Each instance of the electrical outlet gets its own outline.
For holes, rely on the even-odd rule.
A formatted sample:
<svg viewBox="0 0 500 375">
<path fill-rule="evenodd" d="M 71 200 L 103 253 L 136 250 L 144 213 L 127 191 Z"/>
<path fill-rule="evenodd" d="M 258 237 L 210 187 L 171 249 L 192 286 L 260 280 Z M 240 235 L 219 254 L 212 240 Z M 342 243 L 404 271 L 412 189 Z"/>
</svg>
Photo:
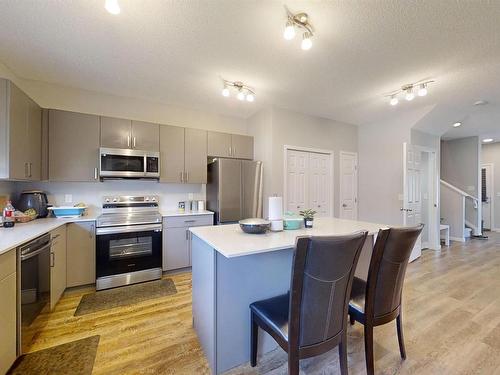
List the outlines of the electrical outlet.
<svg viewBox="0 0 500 375">
<path fill-rule="evenodd" d="M 71 203 L 73 202 L 72 195 L 73 194 L 65 194 L 64 199 L 65 197 L 65 203 Z"/>
</svg>

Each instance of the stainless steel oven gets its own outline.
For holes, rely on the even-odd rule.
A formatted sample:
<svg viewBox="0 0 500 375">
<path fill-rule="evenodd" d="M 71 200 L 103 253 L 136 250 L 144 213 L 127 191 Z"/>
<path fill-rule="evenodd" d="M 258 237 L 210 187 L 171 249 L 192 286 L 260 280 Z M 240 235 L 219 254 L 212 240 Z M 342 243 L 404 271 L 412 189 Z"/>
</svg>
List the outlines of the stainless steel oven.
<svg viewBox="0 0 500 375">
<path fill-rule="evenodd" d="M 100 178 L 144 178 L 159 179 L 160 175 L 160 156 L 159 152 L 151 152 L 138 150 L 106 148 L 100 148 L 99 156 L 100 164 Z"/>
<path fill-rule="evenodd" d="M 158 209 L 158 200 L 155 196 L 147 197 L 127 196 L 125 197 L 105 197 L 103 207 L 103 214 L 97 219 L 96 240 L 96 289 L 99 290 L 161 278 L 162 272 L 162 221 Z"/>
<path fill-rule="evenodd" d="M 50 234 L 45 234 L 23 245 L 18 248 L 18 294 L 17 298 L 18 304 L 18 355 L 25 353 L 36 332 L 32 325 L 36 318 L 42 313 L 50 309 L 50 276 L 51 262 L 50 258 L 51 248 L 51 239 Z"/>
</svg>

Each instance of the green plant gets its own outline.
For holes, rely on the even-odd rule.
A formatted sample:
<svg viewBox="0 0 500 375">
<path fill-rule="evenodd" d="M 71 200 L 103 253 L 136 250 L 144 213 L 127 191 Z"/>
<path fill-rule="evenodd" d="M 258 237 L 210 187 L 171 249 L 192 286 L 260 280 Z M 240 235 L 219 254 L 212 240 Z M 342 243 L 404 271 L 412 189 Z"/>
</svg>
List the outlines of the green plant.
<svg viewBox="0 0 500 375">
<path fill-rule="evenodd" d="M 305 218 L 306 219 L 313 219 L 315 214 L 318 213 L 314 210 L 310 209 L 305 209 L 307 210 L 299 211 L 299 214 Z"/>
</svg>

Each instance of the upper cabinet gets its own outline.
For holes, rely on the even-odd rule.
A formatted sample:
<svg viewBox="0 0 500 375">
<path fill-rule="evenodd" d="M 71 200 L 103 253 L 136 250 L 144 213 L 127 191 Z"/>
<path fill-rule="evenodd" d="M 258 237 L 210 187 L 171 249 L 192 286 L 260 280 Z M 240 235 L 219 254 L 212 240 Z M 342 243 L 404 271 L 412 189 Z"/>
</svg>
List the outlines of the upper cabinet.
<svg viewBox="0 0 500 375">
<path fill-rule="evenodd" d="M 49 110 L 49 181 L 99 181 L 98 160 L 98 155 L 100 136 L 99 116 L 93 115 L 56 110 Z"/>
<path fill-rule="evenodd" d="M 0 79 L 0 178 L 16 180 L 40 180 L 42 164 L 41 160 L 42 154 L 42 110 L 38 105 L 16 86 L 11 82 L 4 79 Z"/>
<path fill-rule="evenodd" d="M 114 148 L 125 148 L 150 151 L 159 151 L 159 125 L 151 123 L 138 121 L 134 121 L 123 119 L 107 117 L 101 116 L 100 121 L 101 128 L 100 143 L 101 147 Z"/>
<path fill-rule="evenodd" d="M 160 125 L 160 149 L 161 160 L 160 164 L 161 168 L 160 179 L 161 182 L 181 183 L 207 183 L 207 132 L 203 130 L 185 128 L 173 126 Z"/>
<path fill-rule="evenodd" d="M 207 143 L 208 155 L 215 157 L 221 157 L 245 159 L 253 159 L 253 137 L 248 136 L 208 131 Z"/>
</svg>

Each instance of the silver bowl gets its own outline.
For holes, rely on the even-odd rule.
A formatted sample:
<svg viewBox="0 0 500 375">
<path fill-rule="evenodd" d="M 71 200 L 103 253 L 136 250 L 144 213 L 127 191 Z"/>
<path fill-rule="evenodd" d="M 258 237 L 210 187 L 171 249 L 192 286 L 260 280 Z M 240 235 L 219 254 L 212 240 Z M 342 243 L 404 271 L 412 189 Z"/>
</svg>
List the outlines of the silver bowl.
<svg viewBox="0 0 500 375">
<path fill-rule="evenodd" d="M 259 218 L 250 218 L 248 219 L 241 220 L 240 219 L 239 224 L 241 228 L 245 233 L 254 234 L 262 234 L 269 230 L 270 228 L 270 221 Z"/>
</svg>

